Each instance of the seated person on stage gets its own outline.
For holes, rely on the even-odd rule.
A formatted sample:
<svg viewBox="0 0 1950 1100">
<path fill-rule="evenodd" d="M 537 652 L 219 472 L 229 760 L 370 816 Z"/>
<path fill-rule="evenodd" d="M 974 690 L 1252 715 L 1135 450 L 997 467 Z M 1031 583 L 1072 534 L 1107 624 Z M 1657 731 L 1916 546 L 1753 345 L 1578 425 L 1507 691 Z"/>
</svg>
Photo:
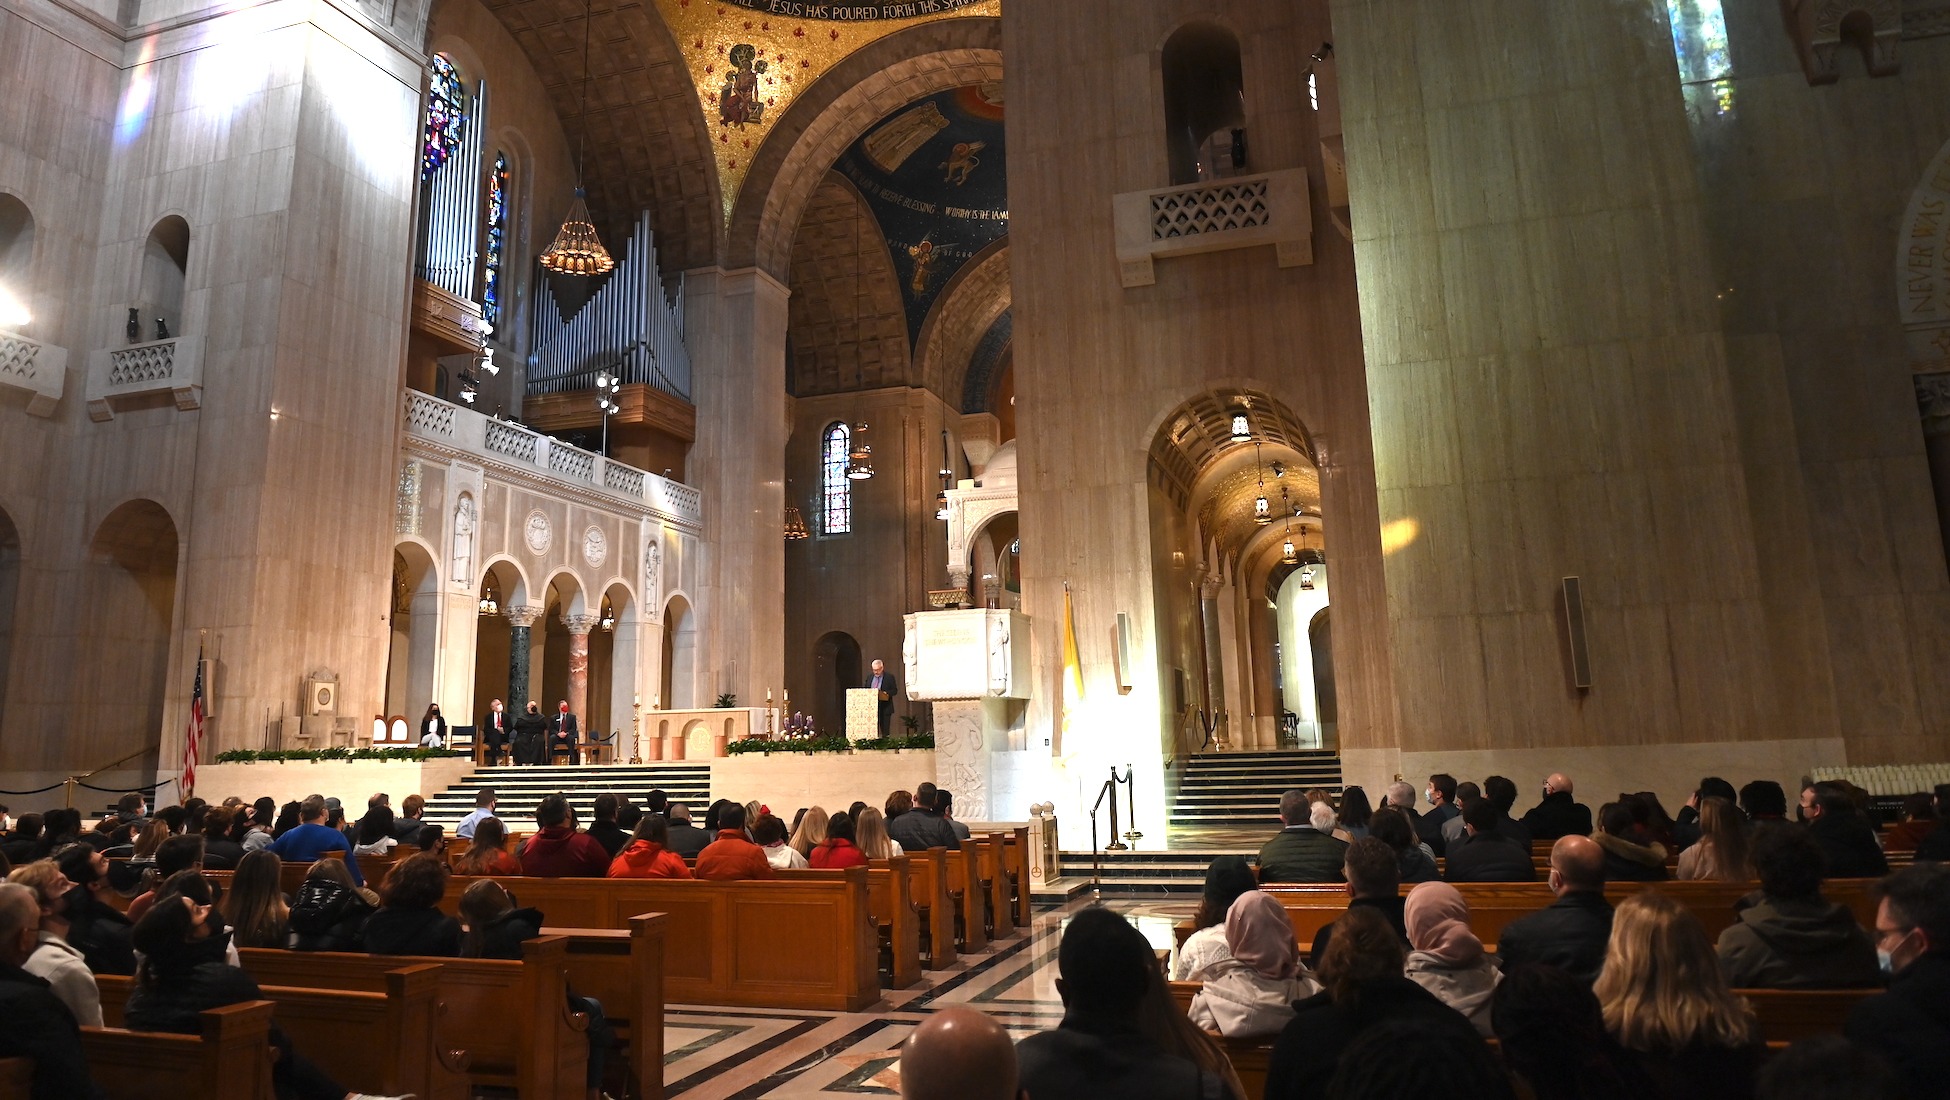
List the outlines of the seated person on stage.
<svg viewBox="0 0 1950 1100">
<path fill-rule="evenodd" d="M 1269 894 L 1254 890 L 1241 894 L 1229 908 L 1224 926 L 1230 958 L 1203 969 L 1203 985 L 1188 1009 L 1190 1018 L 1195 1025 L 1231 1039 L 1277 1035 L 1293 1017 L 1293 1004 L 1320 991 L 1320 986 L 1301 962 L 1292 924 L 1283 906 Z"/>
<path fill-rule="evenodd" d="M 1259 887 L 1250 865 L 1243 856 L 1223 855 L 1214 859 L 1206 872 L 1200 903 L 1193 920 L 1194 930 L 1179 947 L 1171 972 L 1171 981 L 1204 980 L 1205 971 L 1231 956 L 1226 937 L 1225 921 L 1231 905 L 1241 895 Z"/>
<path fill-rule="evenodd" d="M 0 883 L 0 1057 L 32 1058 L 31 1096 L 36 1100 L 83 1100 L 101 1095 L 90 1080 L 77 1020 L 44 979 L 23 968 L 37 948 L 40 909 L 33 890 L 15 883 Z"/>
<path fill-rule="evenodd" d="M 816 869 L 836 869 L 867 865 L 869 859 L 854 842 L 854 828 L 851 815 L 843 810 L 829 816 L 826 839 L 814 848 L 808 860 L 809 866 Z"/>
<path fill-rule="evenodd" d="M 918 853 L 937 846 L 952 850 L 960 850 L 960 839 L 952 823 L 943 818 L 936 803 L 937 786 L 931 782 L 924 782 L 916 789 L 913 808 L 888 821 L 888 831 L 890 838 L 900 843 L 905 851 Z"/>
<path fill-rule="evenodd" d="M 524 842 L 519 856 L 524 875 L 536 877 L 606 877 L 611 861 L 610 856 L 595 839 L 576 830 L 570 821 L 570 806 L 561 794 L 552 794 L 545 797 L 538 806 L 535 816 L 539 831 Z"/>
<path fill-rule="evenodd" d="M 1440 879 L 1440 875 L 1429 847 L 1416 836 L 1408 816 L 1394 807 L 1385 807 L 1372 814 L 1369 825 L 1369 836 L 1387 843 L 1396 856 L 1399 882 L 1410 884 Z"/>
<path fill-rule="evenodd" d="M 696 858 L 695 877 L 702 879 L 719 880 L 768 879 L 776 876 L 763 849 L 746 837 L 744 829 L 745 811 L 744 806 L 733 803 L 724 806 L 720 812 L 718 838 L 704 848 Z"/>
<path fill-rule="evenodd" d="M 547 750 L 545 740 L 549 719 L 540 712 L 538 702 L 529 700 L 523 713 L 514 720 L 513 750 L 514 764 L 538 765 L 546 763 Z"/>
<path fill-rule="evenodd" d="M 436 856 L 422 853 L 395 864 L 381 888 L 382 907 L 368 918 L 364 928 L 365 950 L 376 955 L 456 957 L 459 953 L 461 929 L 458 922 L 438 909 L 449 875 L 445 862 Z"/>
<path fill-rule="evenodd" d="M 647 812 L 640 818 L 629 842 L 611 863 L 607 873 L 608 878 L 661 878 L 688 879 L 694 877 L 683 858 L 668 849 L 668 826 L 664 816 Z"/>
<path fill-rule="evenodd" d="M 682 858 L 693 859 L 714 839 L 713 834 L 692 825 L 688 807 L 681 803 L 670 803 L 668 807 L 668 847 Z"/>
<path fill-rule="evenodd" d="M 471 884 L 462 896 L 458 907 L 469 928 L 461 949 L 462 957 L 513 960 L 522 959 L 522 941 L 539 936 L 545 917 L 535 908 L 517 908 L 514 896 L 496 881 L 484 881 Z M 571 992 L 566 996 L 570 1010 L 588 1016 L 586 1034 L 589 1047 L 586 1075 L 586 1100 L 603 1100 L 601 1085 L 608 1053 L 614 1038 L 600 1002 Z"/>
<path fill-rule="evenodd" d="M 1495 958 L 1489 956 L 1469 925 L 1470 908 L 1460 892 L 1448 883 L 1435 882 L 1416 885 L 1406 899 L 1405 916 L 1411 948 L 1405 964 L 1405 975 L 1467 1018 L 1482 1037 L 1491 1035 L 1490 1000 L 1502 975 Z"/>
<path fill-rule="evenodd" d="M 419 741 L 420 747 L 428 749 L 441 749 L 445 747 L 448 733 L 447 723 L 440 711 L 437 703 L 432 703 L 423 717 Z"/>
<path fill-rule="evenodd" d="M 1337 814 L 1331 802 L 1308 802 L 1303 791 L 1294 788 L 1282 794 L 1279 814 L 1286 827 L 1264 843 L 1257 856 L 1261 883 L 1328 883 L 1342 881 L 1347 843 L 1331 836 L 1337 822 Z"/>
<path fill-rule="evenodd" d="M 552 763 L 557 756 L 567 756 L 572 764 L 580 762 L 577 756 L 579 732 L 577 715 L 571 713 L 567 700 L 560 700 L 558 706 L 558 712 L 548 719 L 548 762 Z"/>
<path fill-rule="evenodd" d="M 1349 844 L 1344 867 L 1350 909 L 1371 908 L 1380 913 L 1399 934 L 1404 946 L 1409 942 L 1405 918 L 1405 899 L 1400 895 L 1399 865 L 1395 854 L 1382 839 L 1373 836 Z M 1330 944 L 1335 925 L 1331 921 L 1315 935 L 1308 963 L 1316 968 Z"/>
<path fill-rule="evenodd" d="M 1497 957 L 1507 968 L 1528 964 L 1541 964 L 1563 969 L 1588 984 L 1596 981 L 1604 963 L 1614 911 L 1604 896 L 1604 853 L 1590 837 L 1560 837 L 1551 849 L 1548 883 L 1557 900 L 1543 909 L 1510 922 L 1498 937 Z"/>
<path fill-rule="evenodd" d="M 1496 831 L 1500 811 L 1488 798 L 1480 798 L 1469 803 L 1463 812 L 1464 836 L 1447 848 L 1445 880 L 1449 882 L 1535 882 L 1536 874 L 1528 846 Z"/>
<path fill-rule="evenodd" d="M 471 844 L 454 867 L 455 874 L 472 876 L 479 875 L 522 875 L 521 863 L 505 849 L 507 833 L 504 825 L 498 817 L 489 816 L 479 820 L 474 829 Z"/>
<path fill-rule="evenodd" d="M 1588 835 L 1592 829 L 1592 819 L 1589 807 L 1574 801 L 1572 780 L 1561 773 L 1552 773 L 1545 782 L 1541 801 L 1523 816 L 1521 823 L 1533 840 L 1554 840 L 1565 835 Z"/>
<path fill-rule="evenodd" d="M 808 859 L 787 843 L 785 823 L 779 818 L 769 813 L 759 817 L 752 827 L 753 840 L 765 851 L 768 861 L 775 870 L 802 869 L 810 866 Z"/>
<path fill-rule="evenodd" d="M 605 791 L 596 797 L 594 804 L 594 821 L 587 831 L 590 836 L 598 841 L 613 859 L 630 839 L 630 834 L 619 825 L 617 819 L 623 801 L 616 795 Z"/>
<path fill-rule="evenodd" d="M 280 836 L 268 849 L 285 862 L 312 862 L 321 858 L 325 852 L 336 851 L 344 853 L 347 870 L 354 885 L 363 885 L 364 881 L 350 846 L 342 834 L 326 825 L 327 801 L 313 794 L 302 802 L 300 810 L 301 824 Z"/>
<path fill-rule="evenodd" d="M 78 1023 L 87 1026 L 104 1026 L 98 985 L 80 952 L 64 939 L 70 925 L 66 915 L 67 896 L 76 890 L 54 862 L 42 859 L 11 871 L 6 880 L 32 890 L 39 909 L 39 929 L 32 954 L 20 965 L 30 974 L 45 981 L 53 994 L 66 1006 Z"/>
<path fill-rule="evenodd" d="M 1950 1075 L 1950 865 L 1918 865 L 1889 876 L 1877 886 L 1878 908 L 1875 923 L 1875 946 L 1892 974 L 1887 993 L 1865 999 L 1850 1012 L 1843 1032 L 1849 1039 L 1885 1058 L 1908 1085 L 1912 1097 L 1940 1095 Z"/>
<path fill-rule="evenodd" d="M 514 720 L 505 712 L 502 700 L 494 699 L 487 714 L 482 717 L 479 728 L 483 751 L 483 761 L 488 766 L 497 766 L 509 755 Z"/>
<path fill-rule="evenodd" d="M 1759 902 L 1740 909 L 1736 922 L 1719 935 L 1716 951 L 1729 984 L 1736 988 L 1810 989 L 1878 987 L 1883 983 L 1874 944 L 1848 907 L 1827 901 L 1821 894 L 1823 854 L 1816 840 L 1803 829 L 1764 829 L 1753 840 L 1753 865 L 1761 886 Z"/>
<path fill-rule="evenodd" d="M 994 1020 L 972 1008 L 953 1006 L 929 1014 L 901 1046 L 899 1066 L 900 1096 L 909 1100 L 1024 1100 L 1025 1095 L 1019 1087 L 1016 1051 L 1006 1031 Z"/>
<path fill-rule="evenodd" d="M 359 952 L 364 950 L 363 930 L 367 920 L 378 907 L 378 897 L 370 891 L 354 886 L 342 860 L 324 859 L 312 865 L 294 897 L 289 918 L 292 933 L 291 946 L 294 950 Z"/>
<path fill-rule="evenodd" d="M 1600 811 L 1600 829 L 1591 836 L 1604 851 L 1607 880 L 1614 881 L 1663 881 L 1669 878 L 1665 865 L 1667 852 L 1664 846 L 1638 827 L 1629 801 L 1604 804 Z"/>
</svg>

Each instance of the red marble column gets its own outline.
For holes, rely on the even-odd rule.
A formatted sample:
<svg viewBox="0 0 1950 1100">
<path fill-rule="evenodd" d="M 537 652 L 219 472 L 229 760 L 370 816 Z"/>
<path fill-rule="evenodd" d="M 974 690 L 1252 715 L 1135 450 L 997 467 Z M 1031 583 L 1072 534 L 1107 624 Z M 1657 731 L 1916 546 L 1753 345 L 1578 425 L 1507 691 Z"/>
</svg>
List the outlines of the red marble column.
<svg viewBox="0 0 1950 1100">
<path fill-rule="evenodd" d="M 567 697 L 571 713 L 576 716 L 583 741 L 587 742 L 593 733 L 587 708 L 589 653 L 589 635 L 597 620 L 594 616 L 573 615 L 564 617 L 569 633 Z"/>
</svg>

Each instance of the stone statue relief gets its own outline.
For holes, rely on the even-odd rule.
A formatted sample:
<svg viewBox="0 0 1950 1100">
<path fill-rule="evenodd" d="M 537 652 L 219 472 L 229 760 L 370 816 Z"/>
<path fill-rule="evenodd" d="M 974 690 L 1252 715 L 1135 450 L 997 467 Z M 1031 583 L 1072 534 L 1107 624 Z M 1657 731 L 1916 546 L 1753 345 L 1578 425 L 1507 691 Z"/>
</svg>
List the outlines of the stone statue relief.
<svg viewBox="0 0 1950 1100">
<path fill-rule="evenodd" d="M 660 587 L 661 559 L 662 555 L 660 533 L 653 531 L 645 546 L 644 559 L 644 581 L 643 585 L 645 606 L 655 611 L 661 609 Z"/>
<path fill-rule="evenodd" d="M 477 528 L 477 513 L 473 495 L 463 492 L 459 496 L 455 511 L 451 579 L 456 588 L 471 589 L 473 585 L 472 567 L 474 556 L 475 533 Z"/>
<path fill-rule="evenodd" d="M 1010 688 L 1012 668 L 1011 663 L 1009 618 L 1006 614 L 991 617 L 989 624 L 990 650 L 989 654 L 990 694 L 998 696 L 1006 695 Z"/>
</svg>

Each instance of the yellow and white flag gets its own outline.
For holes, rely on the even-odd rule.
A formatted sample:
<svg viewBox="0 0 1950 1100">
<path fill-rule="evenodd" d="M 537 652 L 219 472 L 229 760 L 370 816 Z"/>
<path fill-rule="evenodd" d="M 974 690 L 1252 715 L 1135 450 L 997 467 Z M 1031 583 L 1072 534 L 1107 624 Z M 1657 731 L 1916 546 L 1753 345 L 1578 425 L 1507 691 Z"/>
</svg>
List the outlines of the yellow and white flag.
<svg viewBox="0 0 1950 1100">
<path fill-rule="evenodd" d="M 1071 592 L 1066 581 L 1064 591 L 1062 656 L 1063 668 L 1062 693 L 1057 735 L 1052 755 L 1061 759 L 1077 748 L 1072 737 L 1083 700 L 1083 680 Z"/>
</svg>

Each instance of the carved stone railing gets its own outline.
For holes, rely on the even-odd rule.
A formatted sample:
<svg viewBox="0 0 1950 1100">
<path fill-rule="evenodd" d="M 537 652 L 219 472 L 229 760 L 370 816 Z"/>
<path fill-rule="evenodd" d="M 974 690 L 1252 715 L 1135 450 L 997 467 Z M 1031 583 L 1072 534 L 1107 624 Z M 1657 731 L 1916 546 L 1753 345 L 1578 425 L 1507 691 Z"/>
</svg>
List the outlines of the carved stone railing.
<svg viewBox="0 0 1950 1100">
<path fill-rule="evenodd" d="M 201 337 L 181 336 L 100 350 L 90 353 L 86 396 L 89 415 L 96 422 L 114 418 L 116 404 L 130 399 L 167 394 L 181 411 L 200 408 L 202 345 Z"/>
<path fill-rule="evenodd" d="M 1113 196 L 1116 250 L 1123 287 L 1153 285 L 1155 259 L 1273 244 L 1279 267 L 1312 264 L 1312 215 L 1305 169 L 1292 169 Z"/>
<path fill-rule="evenodd" d="M 67 348 L 41 343 L 11 332 L 0 331 L 0 385 L 24 390 L 31 394 L 26 410 L 29 414 L 42 417 L 51 416 L 63 394 L 68 353 Z"/>
<path fill-rule="evenodd" d="M 495 418 L 417 391 L 405 393 L 402 412 L 406 436 L 423 450 L 465 456 L 493 467 L 516 471 L 559 490 L 568 489 L 614 498 L 696 530 L 702 523 L 703 500 L 699 490 L 584 450 L 512 422 Z"/>
</svg>

